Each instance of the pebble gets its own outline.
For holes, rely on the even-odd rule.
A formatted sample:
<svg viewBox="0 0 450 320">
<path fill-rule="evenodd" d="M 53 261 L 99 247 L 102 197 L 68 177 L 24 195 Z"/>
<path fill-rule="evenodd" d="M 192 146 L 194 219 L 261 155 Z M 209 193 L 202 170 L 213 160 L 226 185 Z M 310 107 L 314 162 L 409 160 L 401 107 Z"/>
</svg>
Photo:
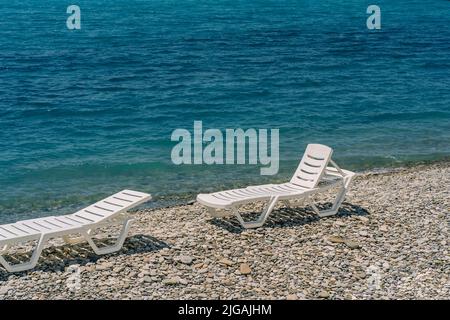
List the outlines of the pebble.
<svg viewBox="0 0 450 320">
<path fill-rule="evenodd" d="M 233 265 L 233 261 L 232 261 L 228 259 L 224 258 L 220 260 L 219 259 L 219 263 L 223 264 L 227 266 L 231 266 Z"/>
<path fill-rule="evenodd" d="M 163 284 L 168 285 L 175 285 L 179 283 L 179 280 L 174 278 L 170 278 L 168 279 L 164 279 L 162 282 Z"/>
<path fill-rule="evenodd" d="M 0 295 L 5 295 L 10 289 L 9 287 L 5 286 L 1 287 L 0 288 Z"/>
<path fill-rule="evenodd" d="M 368 218 L 364 216 L 359 216 L 358 219 L 363 222 L 366 223 L 370 221 L 369 218 Z"/>
<path fill-rule="evenodd" d="M 328 236 L 328 240 L 331 242 L 336 243 L 344 243 L 345 241 L 343 237 L 339 236 L 331 236 L 329 238 Z"/>
<path fill-rule="evenodd" d="M 122 272 L 125 268 L 122 266 L 118 266 L 120 267 L 115 267 L 113 270 L 113 272 L 118 273 Z"/>
<path fill-rule="evenodd" d="M 350 240 L 346 240 L 345 242 L 346 246 L 350 248 L 351 249 L 356 249 L 360 248 L 359 242 L 358 244 L 357 242 Z"/>
<path fill-rule="evenodd" d="M 251 273 L 252 271 L 249 265 L 245 263 L 242 263 L 240 266 L 239 270 L 242 275 L 247 275 Z"/>
<path fill-rule="evenodd" d="M 97 271 L 102 271 L 110 269 L 113 267 L 113 264 L 109 262 L 105 262 L 101 264 L 100 264 L 95 267 Z"/>
<path fill-rule="evenodd" d="M 193 260 L 193 258 L 189 256 L 181 256 L 180 255 L 179 260 L 181 263 L 189 265 L 192 264 Z"/>
</svg>

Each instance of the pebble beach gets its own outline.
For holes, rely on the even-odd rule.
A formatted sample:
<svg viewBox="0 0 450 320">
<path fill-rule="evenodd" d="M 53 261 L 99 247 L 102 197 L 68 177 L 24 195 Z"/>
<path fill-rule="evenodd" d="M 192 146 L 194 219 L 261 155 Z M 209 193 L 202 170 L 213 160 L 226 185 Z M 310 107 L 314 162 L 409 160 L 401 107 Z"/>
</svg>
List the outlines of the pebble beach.
<svg viewBox="0 0 450 320">
<path fill-rule="evenodd" d="M 216 219 L 210 218 L 205 208 L 195 203 L 166 208 L 140 210 L 134 213 L 136 220 L 122 250 L 116 253 L 104 256 L 96 256 L 86 244 L 68 245 L 55 238 L 44 251 L 37 268 L 26 272 L 10 274 L 0 267 L 0 300 L 13 299 L 284 299 L 292 300 L 305 299 L 448 299 L 450 295 L 449 215 L 450 203 L 450 161 L 379 172 L 360 173 L 355 179 L 343 205 L 337 215 L 319 219 L 308 206 L 293 206 L 289 208 L 280 203 L 263 228 L 243 230 L 234 218 Z M 9 252 L 18 259 L 25 257 L 31 247 L 24 246 Z M 262 203 L 242 208 L 250 217 L 261 210 Z M 323 206 L 327 205 L 331 195 L 326 195 L 316 200 Z"/>
</svg>

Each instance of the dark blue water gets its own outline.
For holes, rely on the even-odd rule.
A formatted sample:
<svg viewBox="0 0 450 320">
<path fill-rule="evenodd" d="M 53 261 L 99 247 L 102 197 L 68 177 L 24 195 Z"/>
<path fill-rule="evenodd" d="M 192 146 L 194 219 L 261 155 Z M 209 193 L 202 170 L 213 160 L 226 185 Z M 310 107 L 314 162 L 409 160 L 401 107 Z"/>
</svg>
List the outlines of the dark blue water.
<svg viewBox="0 0 450 320">
<path fill-rule="evenodd" d="M 290 176 L 308 142 L 326 143 L 335 149 L 335 158 L 342 166 L 357 170 L 401 165 L 407 162 L 438 159 L 450 155 L 450 2 L 443 0 L 419 1 L 415 0 L 377 1 L 382 10 L 382 29 L 370 31 L 366 26 L 366 8 L 374 1 L 246 1 L 158 0 L 74 1 L 81 9 L 82 29 L 70 31 L 66 27 L 66 9 L 69 3 L 54 0 L 40 1 L 0 1 L 0 222 L 21 218 L 65 212 L 125 187 L 151 192 L 160 205 L 195 193 L 229 186 L 283 179 Z M 194 120 L 202 120 L 205 128 L 280 128 L 280 174 L 275 177 L 260 177 L 258 166 L 176 166 L 171 163 L 170 152 L 175 143 L 170 141 L 171 132 L 178 127 L 192 130 Z"/>
</svg>

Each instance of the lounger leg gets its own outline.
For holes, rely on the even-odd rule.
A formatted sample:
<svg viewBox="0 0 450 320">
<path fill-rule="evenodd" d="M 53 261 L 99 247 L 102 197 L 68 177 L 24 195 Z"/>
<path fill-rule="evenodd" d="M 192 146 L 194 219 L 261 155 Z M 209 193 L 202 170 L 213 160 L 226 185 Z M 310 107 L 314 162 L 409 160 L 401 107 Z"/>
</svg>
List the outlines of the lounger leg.
<svg viewBox="0 0 450 320">
<path fill-rule="evenodd" d="M 11 264 L 6 261 L 3 257 L 4 256 L 0 255 L 0 262 L 3 266 L 8 272 L 18 272 L 28 270 L 33 268 L 36 266 L 40 256 L 45 244 L 48 239 L 49 238 L 45 235 L 41 235 L 38 241 L 38 243 L 29 261 L 24 263 L 18 264 Z M 2 254 L 4 253 L 3 251 Z"/>
<path fill-rule="evenodd" d="M 92 248 L 96 254 L 100 255 L 112 253 L 117 251 L 121 249 L 129 231 L 131 224 L 134 220 L 129 218 L 124 220 L 121 231 L 116 241 L 113 245 L 100 248 L 96 245 L 91 236 L 92 230 L 87 230 L 82 232 L 83 236 Z"/>
<path fill-rule="evenodd" d="M 5 245 L 1 248 L 3 249 L 0 249 L 0 255 L 5 253 L 6 251 L 7 253 L 7 249 L 8 250 L 10 246 L 9 245 Z"/>
<path fill-rule="evenodd" d="M 247 229 L 252 228 L 257 228 L 262 226 L 265 222 L 267 218 L 273 210 L 275 205 L 278 201 L 278 197 L 271 197 L 266 207 L 258 218 L 257 220 L 253 221 L 245 222 L 242 217 L 240 213 L 238 212 L 237 208 L 233 208 L 233 212 L 243 227 Z"/>
<path fill-rule="evenodd" d="M 330 209 L 320 211 L 315 204 L 311 203 L 311 205 L 315 213 L 319 215 L 319 217 L 325 217 L 329 216 L 334 215 L 339 211 L 340 206 L 345 198 L 346 193 L 349 187 L 351 181 L 351 177 L 345 177 L 344 180 L 343 184 L 340 189 L 332 206 Z"/>
</svg>

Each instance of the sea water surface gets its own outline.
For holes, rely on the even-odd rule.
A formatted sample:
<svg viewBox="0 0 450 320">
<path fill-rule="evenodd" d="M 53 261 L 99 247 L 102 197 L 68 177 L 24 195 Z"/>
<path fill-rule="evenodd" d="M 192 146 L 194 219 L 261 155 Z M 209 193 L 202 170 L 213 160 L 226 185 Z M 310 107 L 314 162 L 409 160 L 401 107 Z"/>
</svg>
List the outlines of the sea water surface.
<svg viewBox="0 0 450 320">
<path fill-rule="evenodd" d="M 287 179 L 292 174 L 307 143 L 321 143 L 333 146 L 335 159 L 343 167 L 358 170 L 393 166 L 447 157 L 450 153 L 450 2 L 443 0 L 420 1 L 416 0 L 376 1 L 382 10 L 382 30 L 367 30 L 367 8 L 374 1 L 295 1 L 151 0 L 84 0 L 64 1 L 0 0 L 0 223 L 32 217 L 66 213 L 126 187 L 153 193 L 155 200 L 154 205 L 163 205 L 179 199 L 193 199 L 196 193 L 227 187 Z M 179 128 L 192 129 L 194 120 L 202 120 L 204 128 L 278 128 L 280 132 L 280 173 L 275 177 L 260 177 L 260 166 L 208 166 L 204 165 L 176 166 L 170 160 L 171 149 L 176 144 L 170 140 L 172 130 Z M 81 7 L 81 30 L 67 30 L 67 7 L 70 3 Z"/>
</svg>

